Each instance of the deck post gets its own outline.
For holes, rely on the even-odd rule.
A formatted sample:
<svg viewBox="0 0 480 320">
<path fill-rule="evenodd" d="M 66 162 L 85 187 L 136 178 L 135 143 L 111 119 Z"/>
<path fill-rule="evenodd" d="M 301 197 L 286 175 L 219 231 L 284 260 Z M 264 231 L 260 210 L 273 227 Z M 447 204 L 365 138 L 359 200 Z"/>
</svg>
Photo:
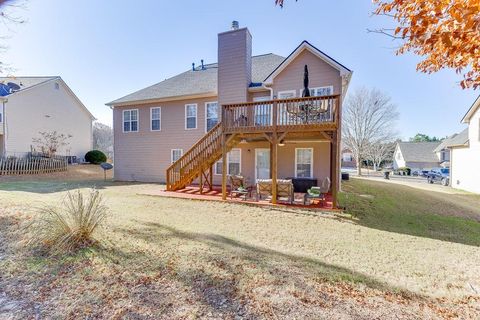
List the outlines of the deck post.
<svg viewBox="0 0 480 320">
<path fill-rule="evenodd" d="M 338 143 L 337 132 L 335 131 L 332 138 L 331 143 L 331 147 L 330 151 L 331 159 L 330 163 L 331 167 L 331 176 L 332 184 L 331 188 L 332 192 L 332 205 L 333 209 L 338 207 L 337 194 L 339 189 L 338 186 L 339 175 L 338 168 Z"/>
<path fill-rule="evenodd" d="M 225 200 L 227 199 L 227 153 L 226 136 L 223 132 L 222 135 L 222 199 Z"/>
<path fill-rule="evenodd" d="M 209 191 L 212 191 L 213 187 L 213 166 L 212 164 L 209 168 Z"/>
<path fill-rule="evenodd" d="M 272 136 L 272 141 L 270 145 L 271 150 L 272 166 L 271 170 L 272 180 L 272 204 L 276 204 L 277 202 L 277 169 L 278 151 L 278 147 L 277 134 L 275 131 Z"/>
<path fill-rule="evenodd" d="M 199 180 L 200 193 L 202 196 L 203 192 L 203 170 L 202 168 L 200 169 Z"/>
</svg>

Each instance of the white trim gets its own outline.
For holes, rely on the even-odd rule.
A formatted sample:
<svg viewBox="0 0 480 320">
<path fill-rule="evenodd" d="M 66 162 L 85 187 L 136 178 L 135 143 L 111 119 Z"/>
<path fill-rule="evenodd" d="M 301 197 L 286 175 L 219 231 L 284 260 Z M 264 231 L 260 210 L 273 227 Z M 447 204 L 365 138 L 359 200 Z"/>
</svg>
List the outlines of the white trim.
<svg viewBox="0 0 480 320">
<path fill-rule="evenodd" d="M 230 161 L 230 152 L 235 151 L 233 150 L 238 150 L 240 154 L 239 159 L 239 166 L 240 174 L 242 171 L 242 149 L 240 148 L 232 148 L 227 154 L 227 175 L 230 175 L 230 171 L 229 167 Z M 214 163 L 214 175 L 222 175 L 222 173 L 217 173 L 217 163 L 221 162 L 221 159 Z"/>
<path fill-rule="evenodd" d="M 139 109 L 126 109 L 122 110 L 122 132 L 125 133 L 139 132 L 140 123 L 139 122 Z M 130 112 L 130 130 L 131 128 L 131 111 L 136 111 L 137 113 L 137 130 L 135 130 L 125 131 L 125 125 L 124 127 L 125 119 L 125 112 L 128 111 Z"/>
<path fill-rule="evenodd" d="M 297 93 L 296 90 L 285 90 L 283 91 L 278 91 L 277 94 L 277 99 L 284 99 L 279 97 L 281 96 L 279 95 L 289 93 L 293 93 L 294 96 L 292 97 L 296 98 L 297 97 Z"/>
<path fill-rule="evenodd" d="M 270 149 L 266 148 L 255 148 L 255 169 L 254 167 L 255 173 L 255 181 L 259 180 L 258 179 L 257 172 L 258 174 L 257 165 L 257 156 L 258 152 L 256 151 L 268 151 L 269 155 L 269 157 L 271 156 L 270 153 Z M 270 163 L 268 169 L 270 174 L 271 172 Z"/>
<path fill-rule="evenodd" d="M 184 156 L 183 155 L 183 149 L 171 149 L 171 163 L 174 163 L 173 156 L 174 151 L 176 151 L 180 150 L 181 154 L 180 157 Z"/>
<path fill-rule="evenodd" d="M 331 95 L 335 94 L 334 93 L 334 89 L 333 85 L 328 85 L 330 86 L 324 86 L 309 88 L 311 90 L 309 91 L 314 90 L 329 88 L 331 91 Z M 301 88 L 299 91 L 299 97 L 302 97 L 303 96 L 303 92 L 304 88 Z"/>
<path fill-rule="evenodd" d="M 314 148 L 295 148 L 295 162 L 294 160 L 295 166 L 294 168 L 295 178 L 299 177 L 297 175 L 297 154 L 298 150 L 311 150 L 311 163 L 310 176 L 306 178 L 313 178 L 313 173 L 314 155 Z"/>
<path fill-rule="evenodd" d="M 208 117 L 207 119 L 208 114 L 207 109 L 209 104 L 217 103 L 217 125 L 220 120 L 219 117 L 219 110 L 218 101 L 211 101 L 209 102 L 205 102 L 205 133 L 207 133 L 207 123 Z"/>
<path fill-rule="evenodd" d="M 253 97 L 253 102 L 260 102 L 272 100 L 270 98 L 270 96 L 260 96 L 258 97 Z"/>
<path fill-rule="evenodd" d="M 189 104 L 185 104 L 185 130 L 196 130 L 198 127 L 198 104 L 196 103 L 191 103 Z M 195 128 L 187 128 L 187 110 L 188 106 L 195 106 Z"/>
<path fill-rule="evenodd" d="M 155 132 L 161 131 L 162 125 L 162 116 L 161 107 L 151 107 L 150 110 L 150 131 Z M 158 119 L 152 119 L 153 109 L 159 109 L 159 114 L 160 118 Z M 153 120 L 159 120 L 159 129 L 155 129 L 154 131 L 152 123 Z"/>
<path fill-rule="evenodd" d="M 307 42 L 305 40 L 280 66 L 280 67 L 271 74 L 264 82 L 266 84 L 272 84 L 275 77 L 279 74 L 293 61 L 305 50 L 307 50 L 334 68 L 340 71 L 340 76 L 344 76 L 352 73 L 352 72 L 317 49 Z"/>
</svg>

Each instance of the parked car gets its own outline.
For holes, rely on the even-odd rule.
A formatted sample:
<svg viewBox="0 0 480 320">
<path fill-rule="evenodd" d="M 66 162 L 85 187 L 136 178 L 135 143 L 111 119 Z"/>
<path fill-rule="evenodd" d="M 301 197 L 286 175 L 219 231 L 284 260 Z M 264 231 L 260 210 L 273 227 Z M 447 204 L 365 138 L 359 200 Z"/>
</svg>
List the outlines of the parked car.
<svg viewBox="0 0 480 320">
<path fill-rule="evenodd" d="M 440 168 L 436 169 L 433 169 L 427 173 L 427 182 L 432 184 L 436 182 L 440 182 L 444 186 L 448 186 L 449 184 L 449 169 L 447 168 Z"/>
</svg>

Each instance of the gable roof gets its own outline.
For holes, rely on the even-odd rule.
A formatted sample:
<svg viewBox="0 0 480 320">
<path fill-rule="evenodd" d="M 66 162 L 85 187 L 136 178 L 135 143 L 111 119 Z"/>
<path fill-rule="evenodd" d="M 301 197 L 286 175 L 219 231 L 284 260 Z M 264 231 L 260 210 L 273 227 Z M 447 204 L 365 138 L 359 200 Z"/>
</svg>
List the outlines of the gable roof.
<svg viewBox="0 0 480 320">
<path fill-rule="evenodd" d="M 0 77 L 0 83 L 7 84 L 7 83 L 12 82 L 20 86 L 21 90 L 15 92 L 18 92 L 36 86 L 45 82 L 61 78 L 58 76 L 25 76 L 19 77 L 12 76 L 8 77 Z"/>
<path fill-rule="evenodd" d="M 471 118 L 480 108 L 480 94 L 475 101 L 465 115 L 461 121 L 463 123 L 469 123 L 469 122 Z"/>
<path fill-rule="evenodd" d="M 458 147 L 467 146 L 469 141 L 469 138 L 468 127 L 461 132 L 453 137 L 449 139 L 448 138 L 446 144 L 445 142 L 445 147 L 447 148 Z"/>
<path fill-rule="evenodd" d="M 438 162 L 438 159 L 434 151 L 438 145 L 442 142 L 437 142 L 399 142 L 398 145 L 403 157 L 406 162 Z"/>
<path fill-rule="evenodd" d="M 187 71 L 148 87 L 140 90 L 106 104 L 110 106 L 126 104 L 134 102 L 146 102 L 177 97 L 181 97 L 199 95 L 217 95 L 217 83 L 218 63 L 206 64 L 203 71 L 200 66 L 192 70 Z M 270 54 L 261 55 L 252 57 L 252 84 L 257 83 L 261 83 L 285 58 L 281 56 L 270 53 Z"/>
<path fill-rule="evenodd" d="M 4 83 L 13 82 L 19 85 L 21 89 L 10 94 L 2 98 L 7 99 L 9 96 L 21 94 L 23 92 L 30 89 L 54 80 L 62 83 L 66 89 L 66 90 L 81 107 L 88 114 L 92 120 L 97 120 L 94 116 L 75 94 L 62 78 L 59 76 L 20 76 L 16 77 L 12 76 L 10 77 L 0 77 L 0 83 Z"/>
<path fill-rule="evenodd" d="M 268 84 L 272 83 L 274 78 L 285 69 L 288 64 L 296 58 L 299 54 L 305 50 L 312 52 L 316 56 L 330 65 L 334 68 L 340 71 L 340 76 L 351 76 L 352 71 L 311 44 L 308 41 L 304 40 L 292 53 L 265 78 L 264 82 Z"/>
</svg>

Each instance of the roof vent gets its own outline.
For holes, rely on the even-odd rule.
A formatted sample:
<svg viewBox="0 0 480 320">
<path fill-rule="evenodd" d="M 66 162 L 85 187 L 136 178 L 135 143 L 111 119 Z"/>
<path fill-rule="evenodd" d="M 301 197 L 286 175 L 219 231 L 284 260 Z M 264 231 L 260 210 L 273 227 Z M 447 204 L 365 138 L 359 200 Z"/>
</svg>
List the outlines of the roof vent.
<svg viewBox="0 0 480 320">
<path fill-rule="evenodd" d="M 233 23 L 232 24 L 231 29 L 234 30 L 238 30 L 239 28 L 239 22 L 235 20 L 231 22 Z"/>
</svg>

